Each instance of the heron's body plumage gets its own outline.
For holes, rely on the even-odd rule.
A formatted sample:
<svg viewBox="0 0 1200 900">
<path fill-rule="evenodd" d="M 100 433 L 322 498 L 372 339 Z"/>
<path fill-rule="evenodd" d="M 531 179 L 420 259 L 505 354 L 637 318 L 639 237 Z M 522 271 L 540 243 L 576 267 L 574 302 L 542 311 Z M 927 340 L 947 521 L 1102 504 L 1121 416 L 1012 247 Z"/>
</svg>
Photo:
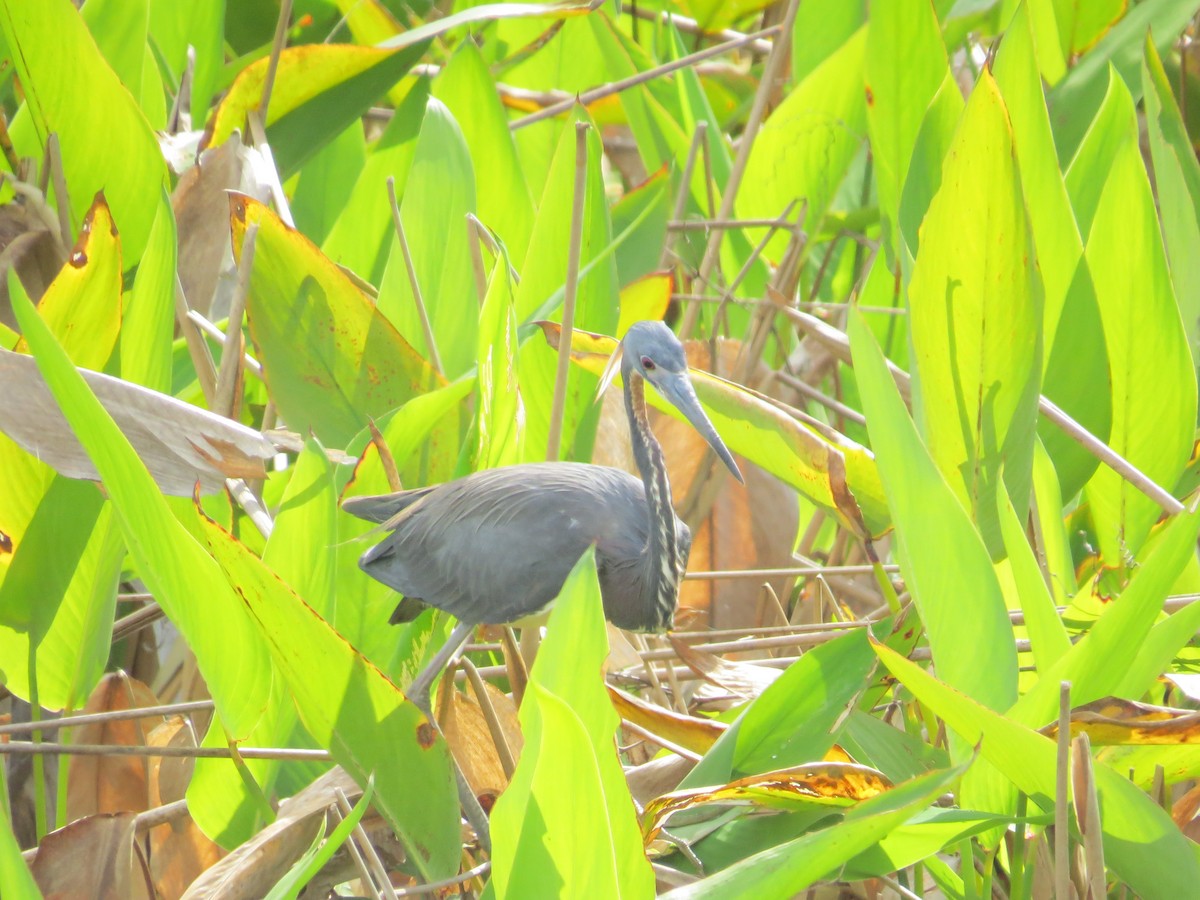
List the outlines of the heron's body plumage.
<svg viewBox="0 0 1200 900">
<path fill-rule="evenodd" d="M 459 618 L 484 624 L 509 624 L 545 610 L 557 596 L 570 570 L 590 545 L 594 545 L 605 615 L 616 626 L 635 631 L 663 631 L 670 627 L 678 583 L 686 566 L 691 539 L 687 526 L 675 516 L 675 561 L 665 568 L 649 558 L 651 520 L 643 482 L 622 469 L 566 462 L 524 464 L 482 471 L 446 484 L 383 496 L 347 501 L 353 513 L 380 523 L 391 534 L 361 557 L 360 566 L 372 576 L 408 598 L 424 601 Z M 646 580 L 654 580 L 654 594 L 670 595 L 669 607 L 658 602 L 649 608 L 640 602 Z M 553 554 L 528 552 L 540 547 L 553 547 Z"/>
</svg>

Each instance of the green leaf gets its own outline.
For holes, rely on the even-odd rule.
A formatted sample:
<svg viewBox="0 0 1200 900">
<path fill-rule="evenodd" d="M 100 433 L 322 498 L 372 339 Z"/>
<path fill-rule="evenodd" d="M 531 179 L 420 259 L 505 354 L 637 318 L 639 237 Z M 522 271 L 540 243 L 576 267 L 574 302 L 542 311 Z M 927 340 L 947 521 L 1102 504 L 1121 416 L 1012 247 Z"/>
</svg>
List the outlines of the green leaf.
<svg viewBox="0 0 1200 900">
<path fill-rule="evenodd" d="M 867 40 L 864 28 L 805 78 L 771 114 L 756 137 L 738 195 L 737 210 L 740 217 L 776 217 L 790 200 L 807 203 L 806 228 L 816 232 L 836 191 L 860 147 L 867 125 L 862 76 Z"/>
<path fill-rule="evenodd" d="M 1037 561 L 1002 481 L 997 484 L 999 521 L 1007 557 L 1025 618 L 1025 627 L 1030 638 L 1033 653 L 1039 673 L 1045 674 L 1055 662 L 1069 651 L 1071 643 Z"/>
<path fill-rule="evenodd" d="M 561 319 L 557 302 L 565 283 L 574 196 L 576 161 L 576 120 L 574 116 L 562 126 L 515 298 L 517 322 L 522 324 L 534 314 Z M 595 127 L 589 127 L 586 137 L 586 173 L 584 184 L 582 240 L 574 326 L 587 331 L 612 334 L 618 322 L 618 290 L 609 219 L 601 169 L 602 148 Z M 524 341 L 518 359 L 519 381 L 526 408 L 526 460 L 545 460 L 557 365 L 557 353 L 538 335 Z M 591 431 L 595 426 L 596 411 L 593 403 L 597 379 L 589 374 L 569 378 L 565 397 L 560 458 L 571 455 L 573 442 L 579 455 L 590 457 Z M 548 313 L 541 310 L 553 299 L 555 304 Z"/>
<path fill-rule="evenodd" d="M 338 538 L 337 515 L 337 499 L 331 463 L 319 443 L 310 437 L 291 469 L 291 474 L 262 555 L 263 563 L 297 592 L 316 613 L 329 621 L 334 621 L 335 599 L 335 551 Z"/>
<path fill-rule="evenodd" d="M 874 450 L 896 528 L 896 555 L 927 632 L 935 665 L 941 678 L 992 709 L 1005 709 L 1016 700 L 1016 656 L 1003 596 L 981 538 L 930 457 L 902 403 L 876 343 L 857 312 L 850 317 L 849 328 L 856 376 Z"/>
<path fill-rule="evenodd" d="M 175 288 L 177 245 L 177 229 L 169 197 L 163 189 L 158 208 L 138 270 L 120 333 L 121 370 L 123 378 L 161 392 L 170 392 L 171 384 L 172 350 L 175 322 Z"/>
<path fill-rule="evenodd" d="M 356 121 L 330 141 L 308 160 L 301 170 L 291 200 L 290 206 L 297 228 L 315 243 L 320 244 L 326 239 L 343 210 L 365 164 L 366 154 L 362 124 Z"/>
<path fill-rule="evenodd" d="M 348 268 L 373 285 L 380 283 L 394 238 L 394 226 L 386 185 L 388 177 L 394 178 L 397 197 L 403 196 L 428 98 L 428 82 L 422 78 L 397 108 L 390 122 L 371 150 L 342 211 L 322 245 L 322 250 L 334 263 Z"/>
<path fill-rule="evenodd" d="M 350 837 L 370 805 L 373 795 L 373 783 L 369 782 L 361 797 L 348 815 L 341 819 L 326 840 L 325 833 L 325 821 L 321 820 L 321 826 L 309 849 L 272 888 L 264 900 L 295 900 L 301 892 L 316 876 Z"/>
<path fill-rule="evenodd" d="M 0 785 L 0 892 L 7 896 L 26 898 L 26 900 L 42 900 L 42 895 L 22 854 L 13 832 L 10 815 L 10 807 L 6 778 Z"/>
<path fill-rule="evenodd" d="M 661 896 L 675 900 L 690 898 L 723 898 L 733 896 L 795 896 L 815 882 L 835 873 L 848 861 L 868 849 L 930 804 L 965 770 L 964 766 L 918 777 L 857 805 L 842 821 L 756 854 L 698 882 L 671 891 Z"/>
<path fill-rule="evenodd" d="M 867 41 L 865 71 L 867 98 L 866 109 L 879 205 L 893 253 L 899 252 L 898 228 L 902 189 L 906 181 L 909 164 L 927 108 L 949 73 L 945 49 L 936 15 L 927 0 L 890 0 L 871 4 Z"/>
<path fill-rule="evenodd" d="M 1200 873 L 1200 859 L 1168 814 L 1122 775 L 1100 762 L 1094 762 L 1094 775 L 1100 803 L 1104 853 L 1107 865 L 1140 896 L 1188 896 Z M 1015 784 L 1046 812 L 1054 809 L 1056 749 L 1053 741 L 976 702 L 938 681 L 911 662 L 878 644 L 874 646 L 882 662 L 912 693 L 966 740 L 979 743 L 980 752 Z"/>
<path fill-rule="evenodd" d="M 1175 294 L 1178 301 L 1193 360 L 1200 361 L 1200 167 L 1192 147 L 1192 143 L 1160 59 L 1152 41 L 1147 38 L 1142 73 L 1142 79 L 1147 131 L 1153 164 L 1159 210 Z"/>
<path fill-rule="evenodd" d="M 1176 40 L 1196 12 L 1195 0 L 1146 0 L 1131 6 L 1126 14 L 1089 52 L 1085 53 L 1064 79 L 1056 85 L 1050 96 L 1051 117 L 1060 162 L 1072 158 L 1105 94 L 1110 63 L 1135 95 L 1134 100 L 1140 99 L 1141 87 L 1138 75 L 1145 36 L 1150 33 L 1160 53 Z"/>
<path fill-rule="evenodd" d="M 932 457 L 962 504 L 969 510 L 994 558 L 1002 552 L 996 508 L 996 483 L 1002 473 L 1021 516 L 1027 510 L 1040 379 L 1041 295 L 1035 266 L 1031 263 L 1030 242 L 1008 118 L 994 81 L 985 70 L 971 96 L 945 162 L 941 184 L 922 225 L 922 242 L 909 285 L 910 327 L 915 363 L 914 406 Z"/>
<path fill-rule="evenodd" d="M 414 865 L 429 880 L 441 880 L 457 873 L 461 846 L 458 809 L 448 747 L 440 733 L 383 673 L 373 666 L 306 603 L 262 564 L 245 546 L 208 519 L 201 520 L 209 547 L 237 587 L 246 612 L 267 643 L 284 686 L 307 730 L 364 789 L 373 775 L 378 807 L 398 833 Z"/>
<path fill-rule="evenodd" d="M 588 550 L 571 571 L 552 610 L 520 712 L 526 745 L 510 784 L 497 802 L 492 815 L 494 852 L 492 885 L 498 897 L 563 896 L 644 897 L 653 893 L 653 873 L 643 851 L 641 836 L 625 778 L 615 751 L 614 739 L 619 720 L 603 686 L 602 668 L 608 649 L 593 550 Z"/>
<path fill-rule="evenodd" d="M 380 416 L 413 397 L 445 382 L 424 362 L 350 280 L 300 234 L 288 228 L 268 208 L 245 196 L 231 196 L 233 244 L 238 256 L 249 225 L 258 223 L 253 269 L 246 307 L 250 330 L 272 399 L 290 427 L 303 433 L 311 429 L 326 446 L 343 448 L 372 416 Z"/>
<path fill-rule="evenodd" d="M 1148 671 L 1143 664 L 1131 669 L 1140 654 L 1142 644 L 1161 612 L 1164 600 L 1189 559 L 1193 556 L 1196 538 L 1200 530 L 1200 514 L 1181 514 L 1172 521 L 1116 602 L 1107 606 L 1082 639 L 1041 675 L 1038 684 L 1015 704 L 1009 714 L 1016 720 L 1033 727 L 1040 727 L 1052 721 L 1057 711 L 1060 682 L 1071 681 L 1072 706 L 1079 706 L 1117 693 L 1123 683 L 1133 688 L 1127 696 L 1132 699 L 1141 695 L 1162 670 Z M 1129 682 L 1135 670 L 1141 682 L 1135 686 Z"/>
<path fill-rule="evenodd" d="M 508 126 L 508 118 L 498 96 L 495 83 L 476 44 L 465 40 L 456 50 L 436 80 L 434 90 L 435 96 L 444 103 L 461 129 L 472 162 L 479 218 L 504 244 L 514 263 L 519 264 L 525 259 L 535 216 L 533 200 L 516 151 L 516 145 Z"/>
<path fill-rule="evenodd" d="M 1197 413 L 1197 390 L 1194 368 L 1167 267 L 1152 191 L 1143 165 L 1131 96 L 1119 79 L 1112 81 L 1113 113 L 1110 126 L 1119 132 L 1087 240 L 1086 255 L 1100 309 L 1111 370 L 1113 422 L 1108 445 L 1151 479 L 1169 489 L 1182 472 L 1191 452 Z M 1161 509 L 1152 501 L 1109 468 L 1101 466 L 1087 484 L 1086 493 L 1104 560 L 1111 566 L 1122 566 L 1128 554 L 1136 555 Z"/>
<path fill-rule="evenodd" d="M 863 631 L 858 631 L 808 650 L 744 710 L 733 726 L 726 730 L 701 761 L 683 780 L 681 788 L 725 783 L 733 779 L 820 760 L 836 740 L 836 731 L 849 707 L 868 684 L 874 657 Z"/>
<path fill-rule="evenodd" d="M 423 120 L 400 210 L 414 269 L 445 376 L 455 378 L 474 364 L 479 306 L 468 239 L 467 214 L 476 213 L 475 180 L 471 158 L 457 123 L 443 104 L 431 98 Z M 426 342 L 404 257 L 398 239 L 394 237 L 380 288 L 378 308 L 412 346 L 430 360 L 434 357 Z"/>
<path fill-rule="evenodd" d="M 77 229 L 94 196 L 103 189 L 122 235 L 125 265 L 130 268 L 139 261 L 155 217 L 165 174 L 162 158 L 153 132 L 138 104 L 103 58 L 78 12 L 68 0 L 28 3 L 23 0 L 5 0 L 0 5 L 0 28 L 13 56 L 26 100 L 25 110 L 15 118 L 10 132 L 18 154 L 41 159 L 50 133 L 58 135 L 74 225 Z"/>
<path fill-rule="evenodd" d="M 524 458 L 524 408 L 517 380 L 517 331 L 512 280 L 508 255 L 503 246 L 494 264 L 480 318 L 479 346 L 477 351 L 479 392 L 477 468 L 482 469 L 518 463 Z"/>
<path fill-rule="evenodd" d="M 1037 198 L 1026 205 L 1044 287 L 1043 328 L 1044 372 L 1042 382 L 1044 394 L 1099 438 L 1106 441 L 1111 423 L 1111 402 L 1109 396 L 1095 387 L 1108 381 L 1108 360 L 1103 345 L 1099 313 L 1086 264 L 1082 264 L 1083 247 L 1062 174 L 1057 165 L 1053 138 L 1035 52 L 1028 5 L 1020 5 L 1006 32 L 993 70 L 1009 114 L 1025 198 Z M 1044 421 L 1038 423 L 1040 436 L 1056 465 L 1063 492 L 1071 498 L 1093 474 L 1099 462 L 1059 429 Z"/>
</svg>

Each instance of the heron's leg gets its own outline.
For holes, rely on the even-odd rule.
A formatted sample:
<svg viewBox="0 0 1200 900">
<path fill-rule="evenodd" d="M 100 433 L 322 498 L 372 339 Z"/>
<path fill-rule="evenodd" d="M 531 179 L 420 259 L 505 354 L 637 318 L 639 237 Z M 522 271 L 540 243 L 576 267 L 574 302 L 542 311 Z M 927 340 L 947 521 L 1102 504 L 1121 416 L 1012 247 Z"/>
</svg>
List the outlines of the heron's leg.
<svg viewBox="0 0 1200 900">
<path fill-rule="evenodd" d="M 431 661 L 417 676 L 406 691 L 406 695 L 427 717 L 432 724 L 441 732 L 440 726 L 432 712 L 431 695 L 432 685 L 449 661 L 460 651 L 475 630 L 474 623 L 459 621 L 446 641 Z M 491 850 L 489 821 L 478 800 L 453 756 L 451 751 L 451 763 L 462 808 L 468 821 L 474 829 L 481 846 L 490 856 Z"/>
<path fill-rule="evenodd" d="M 458 653 L 473 633 L 476 626 L 473 622 L 458 621 L 447 640 L 434 657 L 416 677 L 405 692 L 409 699 L 432 719 L 430 694 L 432 686 L 452 657 Z"/>
</svg>

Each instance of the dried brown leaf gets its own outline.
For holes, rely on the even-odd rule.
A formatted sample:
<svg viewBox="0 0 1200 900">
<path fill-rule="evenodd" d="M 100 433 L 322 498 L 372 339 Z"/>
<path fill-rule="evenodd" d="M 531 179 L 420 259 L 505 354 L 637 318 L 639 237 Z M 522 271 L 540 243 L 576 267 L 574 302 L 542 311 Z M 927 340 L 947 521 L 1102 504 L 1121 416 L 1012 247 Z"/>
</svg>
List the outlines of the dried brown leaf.
<svg viewBox="0 0 1200 900">
<path fill-rule="evenodd" d="M 122 812 L 88 816 L 46 836 L 41 843 L 31 868 L 43 896 L 49 898 L 95 898 L 99 900 L 141 900 L 149 897 L 145 876 L 134 850 L 134 812 Z"/>
<path fill-rule="evenodd" d="M 108 375 L 79 369 L 86 382 L 126 436 L 164 494 L 191 496 L 197 481 L 204 492 L 222 491 L 226 477 L 265 477 L 264 462 L 277 451 L 259 432 L 169 396 Z M 0 349 L 0 395 L 6 399 L 0 406 L 0 428 L 21 447 L 67 477 L 98 481 L 97 471 L 65 419 L 31 356 Z"/>
<path fill-rule="evenodd" d="M 299 793 L 281 803 L 275 821 L 205 871 L 188 887 L 182 896 L 188 900 L 255 900 L 265 895 L 310 846 L 328 809 L 338 801 L 334 790 L 341 790 L 353 804 L 362 791 L 340 767 L 335 767 Z"/>
<path fill-rule="evenodd" d="M 452 689 L 444 691 L 439 700 L 439 723 L 456 760 L 473 791 L 485 810 L 489 810 L 508 783 L 493 736 L 479 703 L 474 696 Z M 492 685 L 485 683 L 489 699 L 500 723 L 500 728 L 514 758 L 518 757 L 523 744 L 516 707 L 512 700 Z"/>
<path fill-rule="evenodd" d="M 150 808 L 149 761 L 146 757 L 124 756 L 80 756 L 71 762 L 67 798 L 68 821 L 100 813 L 127 811 L 140 812 Z M 137 680 L 110 672 L 102 678 L 81 713 L 86 714 L 135 709 L 156 705 L 159 701 L 148 687 Z M 111 746 L 145 746 L 148 736 L 162 721 L 161 715 L 137 719 L 126 719 L 80 726 L 72 730 L 71 741 L 78 744 L 95 744 Z"/>
</svg>

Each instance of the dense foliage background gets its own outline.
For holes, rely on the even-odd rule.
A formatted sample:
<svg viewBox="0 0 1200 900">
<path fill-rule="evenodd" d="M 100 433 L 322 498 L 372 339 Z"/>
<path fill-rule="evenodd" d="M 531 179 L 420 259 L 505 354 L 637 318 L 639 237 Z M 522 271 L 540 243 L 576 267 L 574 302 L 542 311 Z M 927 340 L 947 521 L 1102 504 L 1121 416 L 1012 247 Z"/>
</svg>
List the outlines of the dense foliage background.
<svg viewBox="0 0 1200 900">
<path fill-rule="evenodd" d="M 1200 168 L 1196 156 L 1194 0 L 653 0 L 638 5 L 414 3 L 378 0 L 0 0 L 0 203 L 0 675 L 7 712 L 0 882 L 2 896 L 391 896 L 392 884 L 516 896 L 793 896 L 827 882 L 862 896 L 1188 896 L 1200 881 L 1196 647 L 1200 619 L 1195 440 L 1200 339 Z M 592 557 L 575 566 L 528 670 L 537 635 L 485 630 L 437 701 L 438 733 L 401 692 L 453 623 L 431 609 L 406 626 L 385 625 L 397 597 L 356 569 L 367 526 L 337 509 L 341 497 L 437 483 L 483 468 L 556 457 L 632 467 L 618 390 L 595 402 L 599 374 L 630 322 L 663 317 L 688 343 L 697 393 L 749 477 L 735 485 L 687 428 L 656 412 L 678 509 L 697 536 L 673 636 L 647 639 L 604 628 Z M 491 814 L 492 853 L 460 822 L 451 755 Z"/>
</svg>

